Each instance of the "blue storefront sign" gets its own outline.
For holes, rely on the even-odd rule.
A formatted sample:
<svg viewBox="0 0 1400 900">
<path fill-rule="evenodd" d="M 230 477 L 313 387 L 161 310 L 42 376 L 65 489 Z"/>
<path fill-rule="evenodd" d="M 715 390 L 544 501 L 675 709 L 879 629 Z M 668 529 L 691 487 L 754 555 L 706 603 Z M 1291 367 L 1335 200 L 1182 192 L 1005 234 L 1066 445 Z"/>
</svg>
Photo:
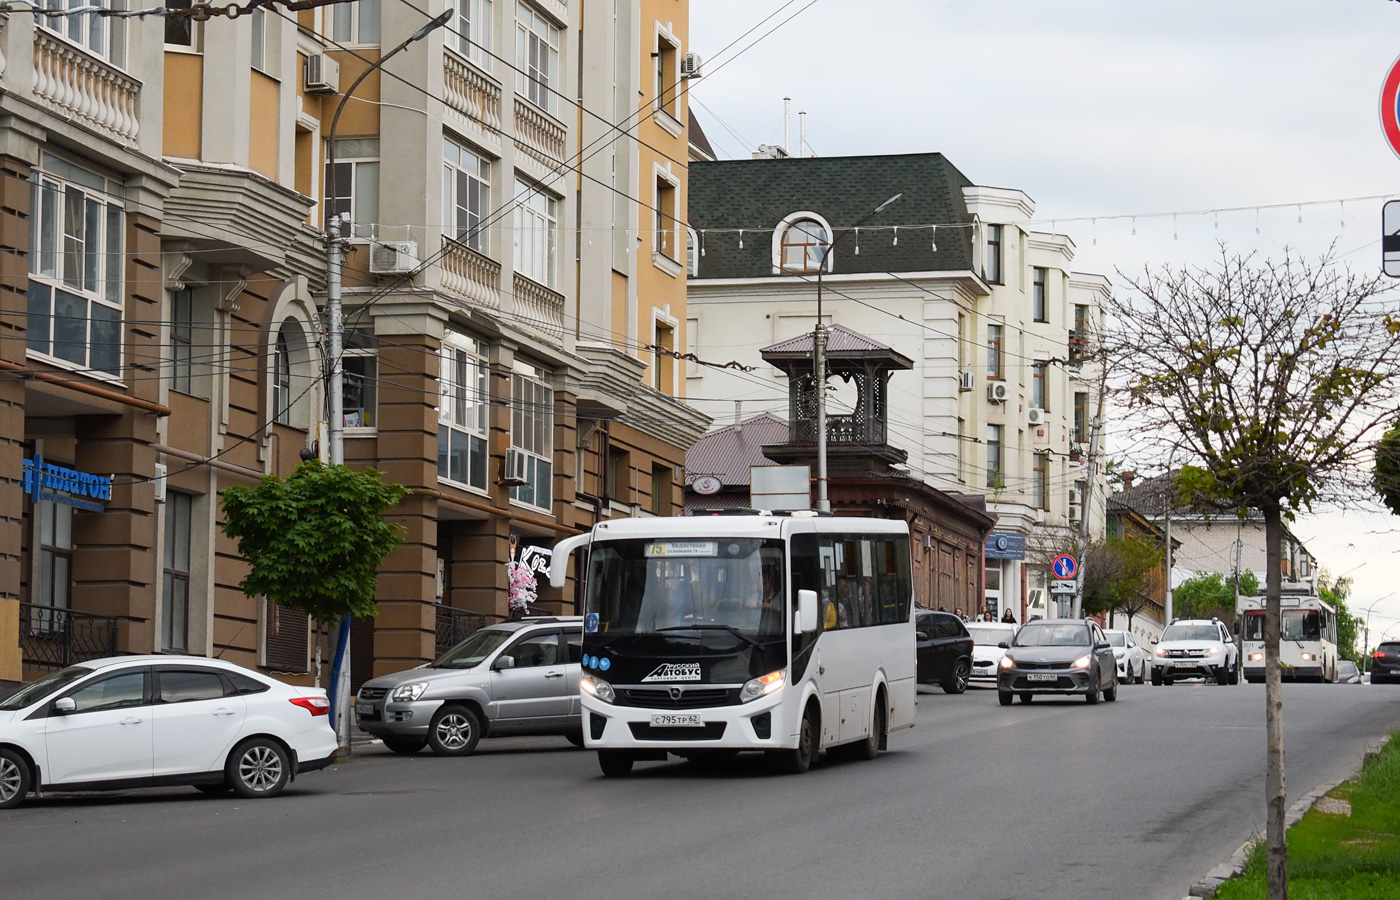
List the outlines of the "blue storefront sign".
<svg viewBox="0 0 1400 900">
<path fill-rule="evenodd" d="M 46 500 L 92 511 L 104 511 L 106 502 L 110 501 L 112 482 L 111 477 L 94 475 L 43 462 L 42 455 L 36 454 L 33 458 L 23 460 L 22 490 L 36 501 Z"/>
<path fill-rule="evenodd" d="M 1021 533 L 993 531 L 985 542 L 984 554 L 986 559 L 1011 560 L 1025 560 L 1025 535 Z"/>
</svg>

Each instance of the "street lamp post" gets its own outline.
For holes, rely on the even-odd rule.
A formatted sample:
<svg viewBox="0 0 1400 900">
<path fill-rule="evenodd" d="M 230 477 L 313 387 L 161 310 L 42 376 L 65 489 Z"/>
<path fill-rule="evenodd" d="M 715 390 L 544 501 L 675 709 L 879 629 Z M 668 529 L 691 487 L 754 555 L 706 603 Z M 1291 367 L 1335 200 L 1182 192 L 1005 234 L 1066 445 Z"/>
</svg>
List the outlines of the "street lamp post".
<svg viewBox="0 0 1400 900">
<path fill-rule="evenodd" d="M 825 387 L 825 354 L 826 332 L 822 318 L 823 292 L 823 276 L 830 255 L 841 238 L 899 200 L 903 196 L 901 191 L 885 201 L 840 234 L 834 236 L 822 253 L 817 274 L 817 316 L 814 334 L 813 360 L 816 396 L 817 472 L 817 512 L 829 514 L 831 510 L 828 495 L 826 408 Z"/>
</svg>

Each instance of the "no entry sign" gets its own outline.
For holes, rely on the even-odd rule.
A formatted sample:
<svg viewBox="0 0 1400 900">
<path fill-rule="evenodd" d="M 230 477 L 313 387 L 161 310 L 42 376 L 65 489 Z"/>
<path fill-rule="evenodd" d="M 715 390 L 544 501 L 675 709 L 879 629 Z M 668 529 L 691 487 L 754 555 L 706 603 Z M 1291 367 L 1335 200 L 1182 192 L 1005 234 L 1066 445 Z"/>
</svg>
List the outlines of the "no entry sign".
<svg viewBox="0 0 1400 900">
<path fill-rule="evenodd" d="M 1400 110 L 1397 106 L 1400 101 L 1400 57 L 1388 69 L 1382 88 L 1379 107 L 1379 116 L 1385 138 L 1393 151 L 1400 157 Z"/>
</svg>

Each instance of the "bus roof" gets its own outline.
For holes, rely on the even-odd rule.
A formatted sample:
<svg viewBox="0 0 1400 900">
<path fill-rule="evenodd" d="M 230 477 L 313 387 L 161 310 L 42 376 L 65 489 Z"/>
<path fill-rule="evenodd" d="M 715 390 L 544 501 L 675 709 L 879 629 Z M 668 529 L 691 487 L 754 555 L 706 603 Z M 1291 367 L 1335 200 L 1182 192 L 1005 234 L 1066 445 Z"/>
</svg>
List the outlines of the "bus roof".
<svg viewBox="0 0 1400 900">
<path fill-rule="evenodd" d="M 737 516 L 714 516 L 660 517 L 619 519 L 597 524 L 593 530 L 593 540 L 600 540 L 657 537 L 764 537 L 777 538 L 796 533 L 869 533 L 908 534 L 908 524 L 901 520 L 848 517 L 812 517 L 796 518 L 767 515 Z"/>
</svg>

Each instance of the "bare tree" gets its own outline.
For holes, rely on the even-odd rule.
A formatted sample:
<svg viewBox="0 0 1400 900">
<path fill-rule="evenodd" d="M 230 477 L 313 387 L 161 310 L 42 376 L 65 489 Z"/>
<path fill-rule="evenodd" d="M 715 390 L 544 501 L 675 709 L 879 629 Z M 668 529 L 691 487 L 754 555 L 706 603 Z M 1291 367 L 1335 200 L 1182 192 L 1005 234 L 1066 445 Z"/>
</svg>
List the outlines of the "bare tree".
<svg viewBox="0 0 1400 900">
<path fill-rule="evenodd" d="M 1219 258 L 1208 267 L 1149 269 L 1129 282 L 1132 290 L 1113 302 L 1114 325 L 1109 347 L 1116 381 L 1138 433 L 1197 463 L 1183 468 L 1175 483 L 1181 502 L 1221 510 L 1258 509 L 1266 526 L 1266 829 L 1268 898 L 1286 900 L 1285 788 L 1281 677 L 1279 661 L 1282 522 L 1321 499 L 1370 494 L 1365 461 L 1388 420 L 1394 419 L 1400 370 L 1400 322 L 1382 304 L 1382 278 L 1357 275 L 1339 266 L 1331 250 L 1314 264 L 1287 252 L 1279 262 L 1231 253 L 1222 245 Z"/>
</svg>

